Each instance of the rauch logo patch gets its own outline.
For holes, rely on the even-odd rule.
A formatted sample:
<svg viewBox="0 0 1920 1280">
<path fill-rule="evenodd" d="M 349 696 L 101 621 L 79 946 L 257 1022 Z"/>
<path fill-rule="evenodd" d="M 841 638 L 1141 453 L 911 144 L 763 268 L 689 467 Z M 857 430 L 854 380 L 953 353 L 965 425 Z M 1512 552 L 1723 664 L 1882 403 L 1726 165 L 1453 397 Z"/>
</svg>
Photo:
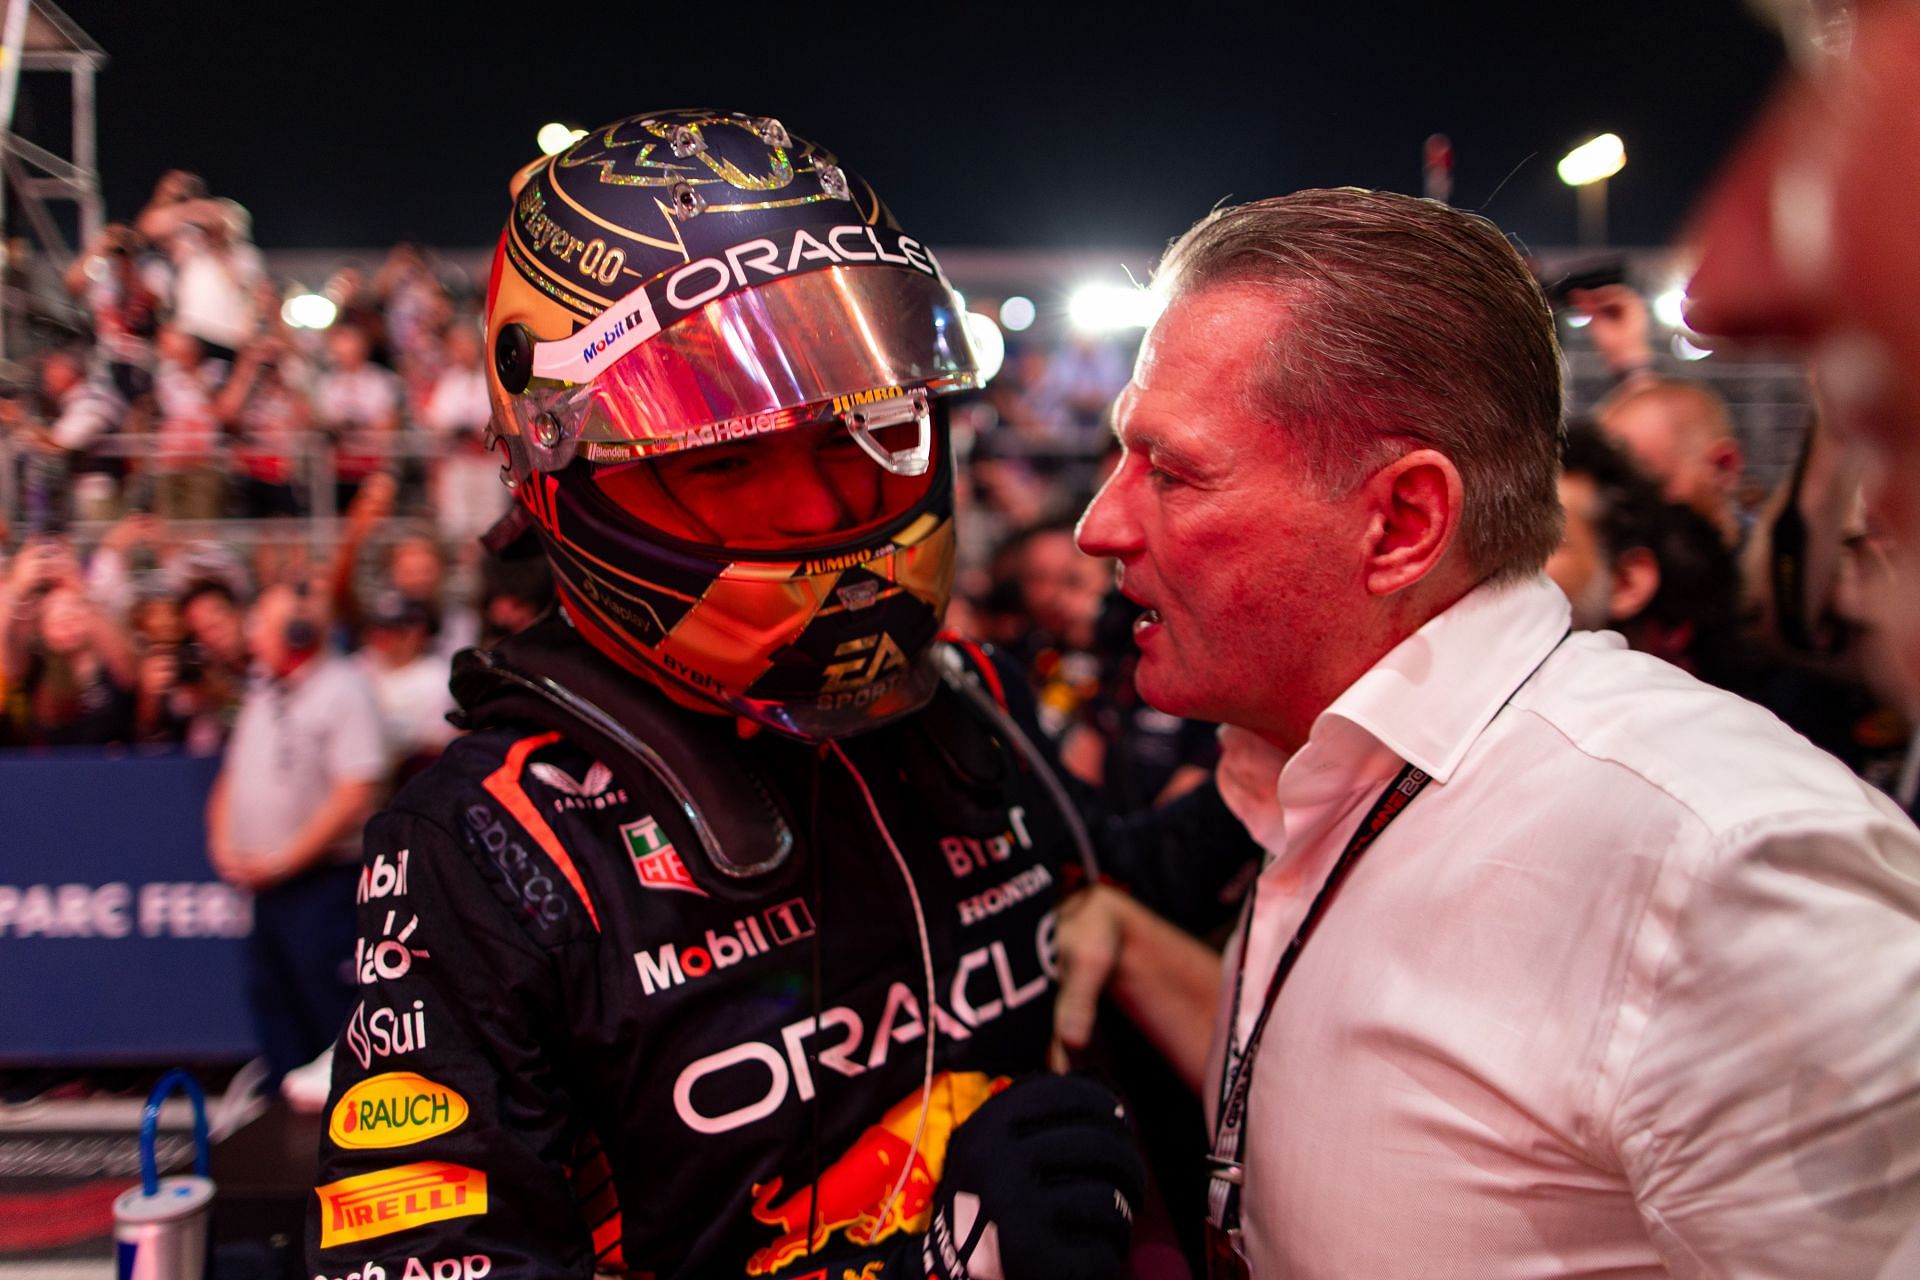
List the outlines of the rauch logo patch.
<svg viewBox="0 0 1920 1280">
<path fill-rule="evenodd" d="M 460 1093 L 413 1072 L 388 1072 L 363 1080 L 348 1089 L 332 1111 L 328 1133 L 335 1146 L 352 1149 L 382 1149 L 409 1145 L 457 1129 L 469 1116 L 469 1105 Z"/>
</svg>

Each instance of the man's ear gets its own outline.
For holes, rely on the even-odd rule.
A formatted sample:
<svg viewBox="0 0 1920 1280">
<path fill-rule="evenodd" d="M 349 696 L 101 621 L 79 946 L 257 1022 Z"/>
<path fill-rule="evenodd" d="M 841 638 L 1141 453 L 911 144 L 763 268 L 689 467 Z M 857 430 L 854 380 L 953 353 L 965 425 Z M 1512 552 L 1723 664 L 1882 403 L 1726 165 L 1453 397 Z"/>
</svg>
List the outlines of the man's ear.
<svg viewBox="0 0 1920 1280">
<path fill-rule="evenodd" d="M 1660 587 L 1660 569 L 1654 553 L 1646 547 L 1632 547 L 1614 558 L 1611 570 L 1611 586 L 1609 598 L 1609 622 L 1624 623 L 1637 617 L 1650 603 Z"/>
<path fill-rule="evenodd" d="M 1448 457 L 1432 449 L 1419 449 L 1402 456 L 1373 474 L 1362 486 L 1370 510 L 1365 555 L 1364 579 L 1368 592 L 1384 597 L 1411 587 L 1432 573 L 1443 562 L 1456 537 L 1462 516 L 1464 489 L 1457 469 Z"/>
</svg>

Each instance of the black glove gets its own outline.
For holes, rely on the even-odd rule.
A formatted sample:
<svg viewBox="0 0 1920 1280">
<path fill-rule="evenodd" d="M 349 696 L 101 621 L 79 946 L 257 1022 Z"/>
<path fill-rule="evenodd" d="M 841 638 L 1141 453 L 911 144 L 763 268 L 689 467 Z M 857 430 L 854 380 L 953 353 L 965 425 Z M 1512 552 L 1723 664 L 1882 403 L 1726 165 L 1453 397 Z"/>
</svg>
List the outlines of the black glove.
<svg viewBox="0 0 1920 1280">
<path fill-rule="evenodd" d="M 1109 1280 L 1125 1275 L 1134 1208 L 1142 1194 L 1146 1176 L 1117 1096 L 1088 1077 L 1042 1075 L 1023 1079 L 989 1100 L 953 1133 L 922 1254 L 928 1274 L 941 1280 Z"/>
</svg>

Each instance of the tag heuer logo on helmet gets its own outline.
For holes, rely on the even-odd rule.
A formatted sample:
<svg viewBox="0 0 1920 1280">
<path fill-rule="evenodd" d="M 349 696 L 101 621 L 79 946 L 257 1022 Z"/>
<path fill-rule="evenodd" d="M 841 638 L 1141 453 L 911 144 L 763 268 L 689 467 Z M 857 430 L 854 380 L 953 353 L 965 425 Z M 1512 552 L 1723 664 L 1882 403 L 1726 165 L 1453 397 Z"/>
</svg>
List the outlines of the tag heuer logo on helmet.
<svg viewBox="0 0 1920 1280">
<path fill-rule="evenodd" d="M 708 896 L 693 880 L 683 861 L 651 815 L 619 827 L 620 834 L 626 842 L 638 878 L 642 886 L 649 889 L 685 891 L 699 896 Z"/>
<path fill-rule="evenodd" d="M 527 767 L 535 778 L 557 794 L 553 799 L 553 808 L 557 813 L 583 809 L 598 810 L 625 803 L 628 797 L 624 789 L 613 786 L 613 776 L 610 769 L 602 763 L 593 762 L 584 779 L 577 780 L 558 766 L 542 762 L 534 762 Z"/>
</svg>

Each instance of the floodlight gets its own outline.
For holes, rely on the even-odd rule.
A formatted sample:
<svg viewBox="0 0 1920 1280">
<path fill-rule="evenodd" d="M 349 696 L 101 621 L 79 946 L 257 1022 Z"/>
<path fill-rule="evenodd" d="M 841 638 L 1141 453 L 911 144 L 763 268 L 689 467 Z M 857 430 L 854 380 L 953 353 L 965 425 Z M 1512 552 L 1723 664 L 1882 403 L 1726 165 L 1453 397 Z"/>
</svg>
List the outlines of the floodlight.
<svg viewBox="0 0 1920 1280">
<path fill-rule="evenodd" d="M 1622 169 L 1626 160 L 1623 142 L 1617 134 L 1604 133 L 1574 148 L 1559 163 L 1557 172 L 1562 181 L 1570 186 L 1585 186 L 1611 177 Z"/>
</svg>

